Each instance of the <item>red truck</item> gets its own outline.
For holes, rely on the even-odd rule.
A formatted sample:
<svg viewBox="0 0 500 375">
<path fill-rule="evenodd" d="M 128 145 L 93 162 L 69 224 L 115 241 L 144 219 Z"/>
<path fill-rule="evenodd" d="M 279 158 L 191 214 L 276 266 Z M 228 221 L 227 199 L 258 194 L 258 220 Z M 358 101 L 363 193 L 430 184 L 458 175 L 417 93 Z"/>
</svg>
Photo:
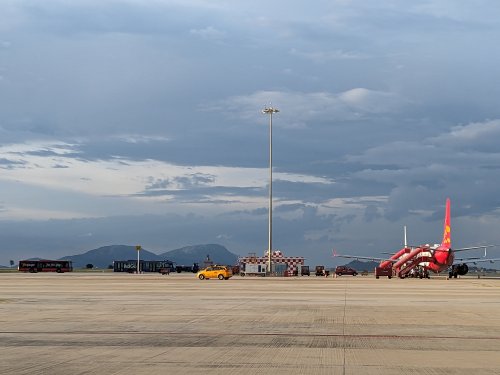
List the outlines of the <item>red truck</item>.
<svg viewBox="0 0 500 375">
<path fill-rule="evenodd" d="M 375 276 L 378 280 L 380 276 L 386 276 L 390 279 L 392 278 L 393 274 L 393 272 L 392 267 L 385 267 L 387 268 L 381 267 L 375 267 Z"/>
<path fill-rule="evenodd" d="M 346 266 L 337 266 L 335 272 L 336 275 L 340 276 L 345 275 L 350 275 L 355 276 L 359 273 L 356 270 L 350 267 Z"/>
</svg>

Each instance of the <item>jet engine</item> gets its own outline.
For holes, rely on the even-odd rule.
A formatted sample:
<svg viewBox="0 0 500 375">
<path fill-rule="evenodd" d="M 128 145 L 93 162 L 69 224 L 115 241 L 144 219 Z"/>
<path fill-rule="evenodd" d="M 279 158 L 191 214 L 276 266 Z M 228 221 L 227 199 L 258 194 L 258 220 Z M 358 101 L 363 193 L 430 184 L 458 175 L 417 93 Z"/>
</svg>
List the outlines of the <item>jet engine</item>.
<svg viewBox="0 0 500 375">
<path fill-rule="evenodd" d="M 468 268 L 467 264 L 464 263 L 462 264 L 457 264 L 452 266 L 450 271 L 449 274 L 450 279 L 452 277 L 457 278 L 458 275 L 465 275 L 468 273 L 469 267 Z"/>
</svg>

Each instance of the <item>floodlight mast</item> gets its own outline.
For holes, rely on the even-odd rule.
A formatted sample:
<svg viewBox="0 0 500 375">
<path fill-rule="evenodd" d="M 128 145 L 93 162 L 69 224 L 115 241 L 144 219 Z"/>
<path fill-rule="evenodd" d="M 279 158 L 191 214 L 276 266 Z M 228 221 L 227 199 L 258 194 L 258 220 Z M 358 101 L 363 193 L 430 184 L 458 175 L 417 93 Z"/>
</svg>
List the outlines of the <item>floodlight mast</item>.
<svg viewBox="0 0 500 375">
<path fill-rule="evenodd" d="M 270 107 L 265 107 L 262 111 L 263 114 L 269 115 L 269 216 L 268 239 L 268 268 L 267 272 L 270 276 L 272 273 L 272 176 L 273 178 L 272 171 L 272 122 L 273 114 L 280 111 L 276 108 Z"/>
<path fill-rule="evenodd" d="M 136 273 L 139 274 L 140 274 L 140 250 L 143 248 L 139 245 L 136 246 L 137 254 L 137 269 Z"/>
</svg>

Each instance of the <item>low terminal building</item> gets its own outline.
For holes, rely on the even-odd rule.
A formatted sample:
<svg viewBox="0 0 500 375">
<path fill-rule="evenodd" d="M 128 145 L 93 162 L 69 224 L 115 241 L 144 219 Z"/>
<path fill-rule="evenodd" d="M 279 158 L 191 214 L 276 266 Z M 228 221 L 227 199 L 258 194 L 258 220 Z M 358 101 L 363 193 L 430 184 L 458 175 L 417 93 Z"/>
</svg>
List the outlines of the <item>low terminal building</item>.
<svg viewBox="0 0 500 375">
<path fill-rule="evenodd" d="M 283 255 L 282 251 L 276 250 L 272 252 L 271 257 L 272 269 L 270 273 L 273 276 L 288 276 L 301 275 L 301 269 L 304 264 L 305 257 L 288 257 Z M 267 269 L 269 260 L 267 252 L 261 257 L 257 257 L 255 253 L 251 253 L 247 256 L 238 258 L 239 268 L 240 266 L 240 275 L 244 276 L 247 275 L 263 276 L 269 273 Z"/>
</svg>

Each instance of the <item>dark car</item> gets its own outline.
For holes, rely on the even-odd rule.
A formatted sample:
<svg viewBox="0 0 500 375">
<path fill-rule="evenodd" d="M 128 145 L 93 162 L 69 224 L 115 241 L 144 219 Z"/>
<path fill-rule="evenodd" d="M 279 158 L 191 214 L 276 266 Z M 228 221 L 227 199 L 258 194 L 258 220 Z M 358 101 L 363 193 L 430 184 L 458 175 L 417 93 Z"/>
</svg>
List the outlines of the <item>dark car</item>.
<svg viewBox="0 0 500 375">
<path fill-rule="evenodd" d="M 355 276 L 359 273 L 356 270 L 347 266 L 337 266 L 335 272 L 336 275 L 340 276 L 345 275 L 350 275 Z"/>
</svg>

